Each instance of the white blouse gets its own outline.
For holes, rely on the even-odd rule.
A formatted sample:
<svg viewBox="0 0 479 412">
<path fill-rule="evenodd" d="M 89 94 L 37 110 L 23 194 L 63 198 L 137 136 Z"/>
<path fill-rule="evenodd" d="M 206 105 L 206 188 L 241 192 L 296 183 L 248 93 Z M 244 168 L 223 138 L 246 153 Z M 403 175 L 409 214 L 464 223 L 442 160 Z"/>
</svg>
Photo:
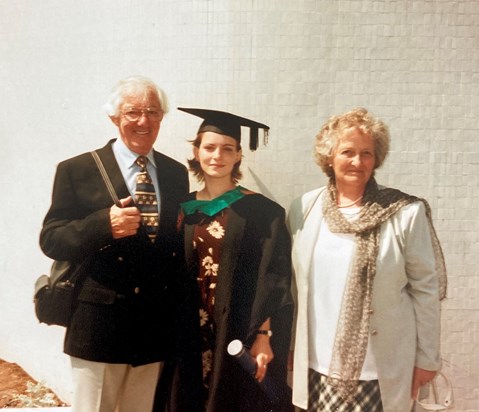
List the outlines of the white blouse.
<svg viewBox="0 0 479 412">
<path fill-rule="evenodd" d="M 344 292 L 356 245 L 354 234 L 335 233 L 331 232 L 324 218 L 321 223 L 319 235 L 314 250 L 312 260 L 309 290 L 309 311 L 308 315 L 310 335 L 309 346 L 309 368 L 328 376 L 338 321 Z M 361 380 L 373 380 L 378 378 L 375 361 L 368 341 L 367 353 L 360 377 Z M 360 208 L 349 208 L 340 210 L 350 221 L 358 216 Z"/>
</svg>

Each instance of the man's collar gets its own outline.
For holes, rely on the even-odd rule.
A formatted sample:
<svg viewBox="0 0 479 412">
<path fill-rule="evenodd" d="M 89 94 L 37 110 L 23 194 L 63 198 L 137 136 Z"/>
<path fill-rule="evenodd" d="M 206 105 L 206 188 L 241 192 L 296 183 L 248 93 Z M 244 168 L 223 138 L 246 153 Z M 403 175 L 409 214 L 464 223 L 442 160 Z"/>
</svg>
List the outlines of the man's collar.
<svg viewBox="0 0 479 412">
<path fill-rule="evenodd" d="M 134 152 L 128 148 L 121 138 L 117 138 L 113 144 L 120 155 L 124 159 L 125 163 L 132 167 L 135 163 L 136 160 L 140 155 Z M 156 168 L 156 164 L 155 160 L 154 151 L 152 148 L 146 156 L 149 162 Z"/>
</svg>

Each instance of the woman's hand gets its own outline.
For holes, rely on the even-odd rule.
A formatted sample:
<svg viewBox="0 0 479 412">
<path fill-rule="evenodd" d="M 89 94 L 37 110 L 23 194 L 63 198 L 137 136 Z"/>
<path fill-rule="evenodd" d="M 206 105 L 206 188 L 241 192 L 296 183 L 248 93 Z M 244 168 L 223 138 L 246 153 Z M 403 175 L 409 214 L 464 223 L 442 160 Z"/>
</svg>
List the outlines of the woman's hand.
<svg viewBox="0 0 479 412">
<path fill-rule="evenodd" d="M 420 387 L 426 384 L 432 380 L 436 376 L 436 371 L 430 371 L 415 367 L 413 372 L 412 391 L 412 399 L 416 399 Z"/>
<path fill-rule="evenodd" d="M 263 381 L 266 375 L 267 371 L 267 365 L 273 360 L 274 356 L 270 344 L 270 337 L 266 335 L 257 334 L 256 338 L 250 350 L 250 354 L 256 359 L 257 367 L 255 377 L 259 383 Z"/>
</svg>

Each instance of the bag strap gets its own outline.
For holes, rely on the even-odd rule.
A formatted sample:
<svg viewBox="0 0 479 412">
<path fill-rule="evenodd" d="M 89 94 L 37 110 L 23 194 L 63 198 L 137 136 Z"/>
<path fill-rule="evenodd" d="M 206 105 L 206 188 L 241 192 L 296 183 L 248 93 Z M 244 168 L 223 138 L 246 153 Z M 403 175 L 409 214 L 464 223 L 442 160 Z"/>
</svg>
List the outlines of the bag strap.
<svg viewBox="0 0 479 412">
<path fill-rule="evenodd" d="M 121 207 L 121 203 L 118 197 L 104 166 L 97 152 L 96 151 L 92 151 L 90 152 L 94 159 L 100 172 L 109 192 L 112 199 L 116 206 Z"/>
<path fill-rule="evenodd" d="M 419 393 L 416 401 L 424 410 L 431 411 L 443 411 L 452 407 L 453 401 L 453 394 L 452 387 L 451 383 L 444 373 L 439 370 L 433 380 L 429 383 L 433 396 L 433 403 L 428 403 L 428 398 L 421 400 L 419 398 Z M 443 402 L 439 404 L 437 383 L 436 380 L 440 377 L 442 378 L 446 386 L 446 394 Z"/>
</svg>

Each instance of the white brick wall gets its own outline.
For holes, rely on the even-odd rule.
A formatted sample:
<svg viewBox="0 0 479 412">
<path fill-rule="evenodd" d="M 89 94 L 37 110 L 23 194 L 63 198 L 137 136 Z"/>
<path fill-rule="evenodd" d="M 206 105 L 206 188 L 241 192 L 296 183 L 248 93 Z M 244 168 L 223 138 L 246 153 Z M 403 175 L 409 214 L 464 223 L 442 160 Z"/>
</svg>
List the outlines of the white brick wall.
<svg viewBox="0 0 479 412">
<path fill-rule="evenodd" d="M 69 400 L 70 380 L 67 358 L 61 354 L 63 330 L 37 324 L 32 312 L 31 293 L 36 274 L 49 269 L 49 262 L 38 249 L 38 235 L 49 201 L 55 165 L 64 158 L 100 146 L 116 132 L 100 108 L 115 81 L 132 73 L 150 76 L 166 89 L 171 99 L 172 111 L 163 124 L 157 148 L 184 162 L 191 150 L 186 140 L 194 136 L 199 121 L 173 109 L 179 105 L 215 108 L 230 111 L 267 123 L 271 127 L 270 144 L 254 153 L 245 151 L 243 185 L 270 195 L 287 208 L 292 198 L 326 182 L 311 156 L 314 135 L 327 117 L 357 106 L 367 107 L 389 124 L 392 134 L 392 152 L 377 177 L 380 182 L 429 199 L 449 269 L 449 298 L 443 305 L 443 354 L 445 369 L 454 382 L 456 411 L 479 411 L 479 217 L 479 128 L 477 122 L 479 101 L 478 0 L 292 0 L 172 0 L 146 1 L 106 0 L 102 1 L 24 0 L 0 1 L 0 82 L 4 110 L 0 110 L 1 176 L 4 198 L 0 217 L 0 357 L 22 364 L 33 376 L 55 387 L 64 398 Z"/>
</svg>

